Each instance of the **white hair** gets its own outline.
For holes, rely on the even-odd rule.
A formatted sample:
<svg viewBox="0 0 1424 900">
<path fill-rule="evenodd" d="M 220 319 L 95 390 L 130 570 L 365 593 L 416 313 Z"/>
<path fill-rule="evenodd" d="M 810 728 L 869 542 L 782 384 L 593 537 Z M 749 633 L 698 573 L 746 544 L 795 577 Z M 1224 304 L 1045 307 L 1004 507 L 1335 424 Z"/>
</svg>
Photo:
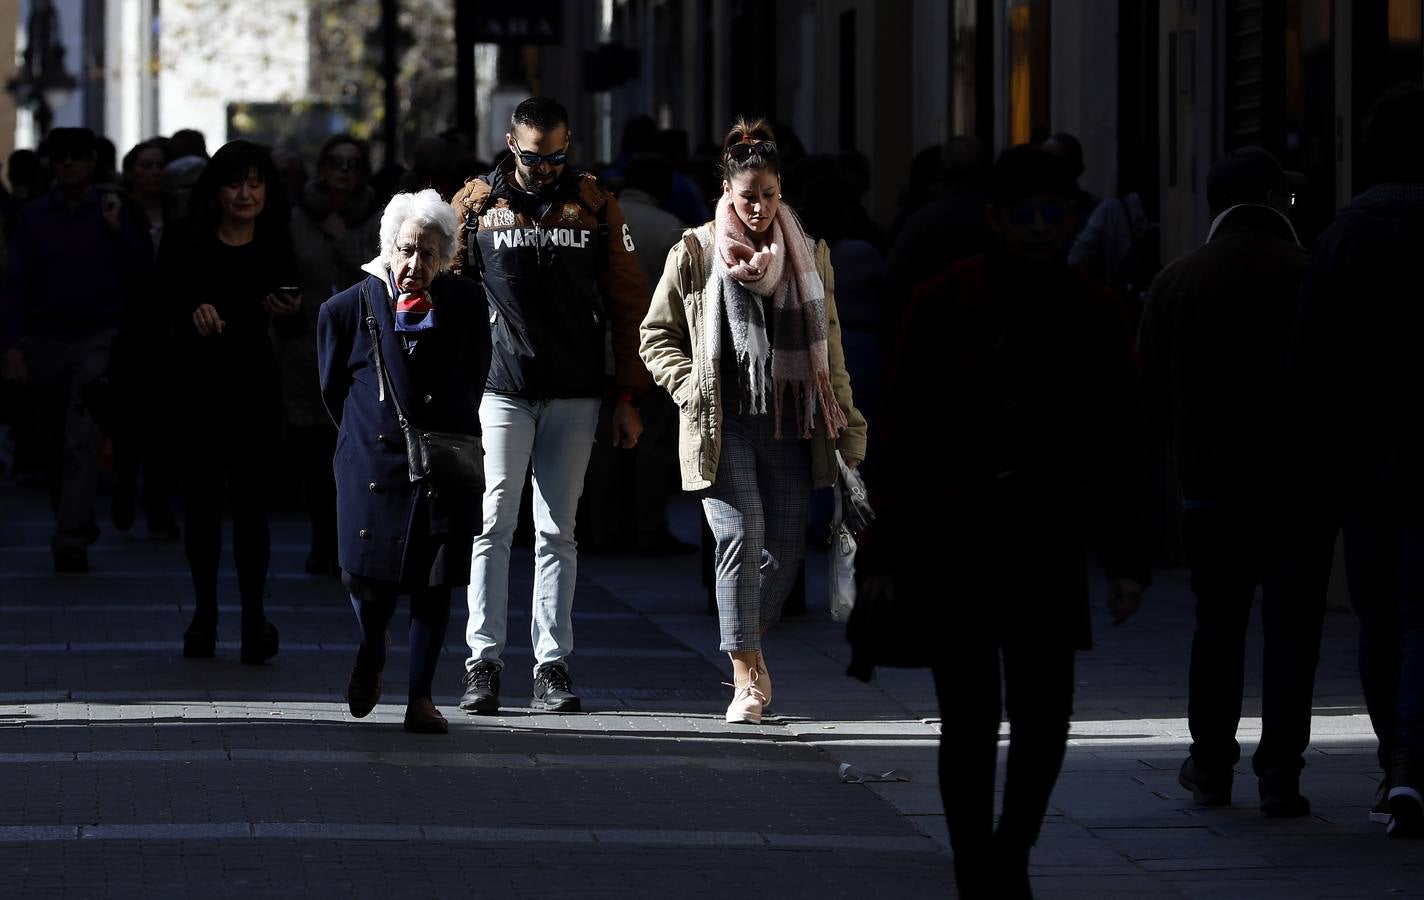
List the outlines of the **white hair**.
<svg viewBox="0 0 1424 900">
<path fill-rule="evenodd" d="M 440 239 L 438 245 L 441 272 L 449 268 L 455 251 L 459 221 L 452 207 L 442 199 L 439 193 L 432 188 L 415 193 L 399 193 L 393 196 L 383 212 L 380 225 L 380 253 L 382 259 L 388 259 L 401 230 L 407 221 L 415 221 L 424 229 L 437 231 Z"/>
</svg>

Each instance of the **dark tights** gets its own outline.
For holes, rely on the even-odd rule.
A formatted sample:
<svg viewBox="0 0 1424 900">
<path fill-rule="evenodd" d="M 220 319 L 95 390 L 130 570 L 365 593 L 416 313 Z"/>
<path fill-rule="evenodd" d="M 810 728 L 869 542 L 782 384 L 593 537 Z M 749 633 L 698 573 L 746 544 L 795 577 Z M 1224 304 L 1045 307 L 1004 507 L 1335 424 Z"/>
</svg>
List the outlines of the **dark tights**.
<svg viewBox="0 0 1424 900">
<path fill-rule="evenodd" d="M 447 586 L 409 590 L 391 582 L 370 580 L 343 571 L 342 581 L 349 593 L 363 635 L 357 658 L 357 668 L 364 671 L 383 671 L 386 662 L 388 629 L 400 594 L 408 593 L 411 598 L 409 634 L 410 666 L 408 696 L 410 700 L 431 699 L 434 673 L 447 631 L 450 616 L 451 588 Z"/>
<path fill-rule="evenodd" d="M 265 583 L 270 561 L 270 538 L 265 495 L 266 479 L 256 454 L 235 453 L 225 461 L 208 458 L 206 467 L 191 467 L 184 476 L 185 516 L 184 543 L 195 591 L 198 617 L 217 617 L 217 579 L 222 547 L 222 517 L 225 483 L 233 522 L 233 550 L 237 570 L 244 633 L 258 631 L 265 621 L 263 606 Z"/>
</svg>

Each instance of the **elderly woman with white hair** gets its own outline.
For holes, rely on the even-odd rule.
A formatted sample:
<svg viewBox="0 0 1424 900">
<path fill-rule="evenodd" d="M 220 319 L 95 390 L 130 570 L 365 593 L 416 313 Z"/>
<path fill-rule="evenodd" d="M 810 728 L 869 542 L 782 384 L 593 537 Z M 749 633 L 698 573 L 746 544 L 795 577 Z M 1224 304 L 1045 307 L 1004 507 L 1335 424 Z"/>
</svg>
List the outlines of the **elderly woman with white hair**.
<svg viewBox="0 0 1424 900">
<path fill-rule="evenodd" d="M 338 561 L 363 634 L 346 694 L 351 712 L 357 719 L 366 716 L 379 701 L 389 638 L 387 630 L 400 594 L 410 595 L 410 672 L 404 728 L 417 733 L 447 733 L 448 723 L 431 701 L 432 679 L 449 621 L 451 590 L 469 584 L 472 542 L 480 527 L 479 498 L 411 479 L 399 408 L 414 429 L 479 435 L 478 410 L 489 364 L 490 340 L 486 301 L 475 283 L 447 271 L 455 247 L 458 222 L 450 206 L 433 190 L 393 196 L 381 217 L 381 253 L 363 267 L 366 279 L 327 300 L 320 308 L 318 326 L 320 383 L 325 406 L 339 429 L 334 461 L 338 515 Z"/>
</svg>

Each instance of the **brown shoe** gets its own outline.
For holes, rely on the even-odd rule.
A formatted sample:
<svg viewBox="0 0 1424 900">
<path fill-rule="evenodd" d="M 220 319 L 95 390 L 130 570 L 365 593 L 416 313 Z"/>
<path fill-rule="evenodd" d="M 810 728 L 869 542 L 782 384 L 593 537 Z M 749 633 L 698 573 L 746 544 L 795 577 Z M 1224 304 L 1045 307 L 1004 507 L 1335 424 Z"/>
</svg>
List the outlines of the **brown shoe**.
<svg viewBox="0 0 1424 900">
<path fill-rule="evenodd" d="M 404 721 L 404 729 L 414 733 L 429 734 L 447 734 L 449 730 L 448 722 L 429 698 L 411 699 L 407 706 Z"/>
</svg>

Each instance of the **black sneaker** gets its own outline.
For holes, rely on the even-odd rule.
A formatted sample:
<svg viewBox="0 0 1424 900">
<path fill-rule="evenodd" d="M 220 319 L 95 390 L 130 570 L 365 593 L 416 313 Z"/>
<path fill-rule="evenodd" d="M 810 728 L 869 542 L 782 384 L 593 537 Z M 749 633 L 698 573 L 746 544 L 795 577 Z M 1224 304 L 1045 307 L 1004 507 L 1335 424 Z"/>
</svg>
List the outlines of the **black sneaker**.
<svg viewBox="0 0 1424 900">
<path fill-rule="evenodd" d="M 1424 838 L 1424 795 L 1414 788 L 1403 786 L 1392 787 L 1388 796 L 1388 808 L 1391 815 L 1387 833 L 1390 838 L 1417 839 Z"/>
<path fill-rule="evenodd" d="M 500 669 L 498 663 L 488 660 L 480 660 L 471 670 L 467 671 L 464 682 L 465 688 L 459 704 L 460 708 L 470 713 L 487 714 L 495 714 L 499 711 Z"/>
<path fill-rule="evenodd" d="M 581 712 L 581 700 L 572 690 L 571 678 L 567 668 L 563 663 L 547 663 L 539 666 L 535 671 L 533 693 L 533 708 L 557 712 Z"/>
<path fill-rule="evenodd" d="M 1299 779 L 1298 775 L 1276 770 L 1267 770 L 1258 780 L 1258 786 L 1261 812 L 1270 817 L 1295 817 L 1309 815 L 1310 811 L 1309 801 L 1299 792 Z"/>
<path fill-rule="evenodd" d="M 1195 802 L 1202 806 L 1228 806 L 1232 802 L 1230 797 L 1232 778 L 1232 774 L 1229 769 L 1223 774 L 1210 777 L 1199 768 L 1193 758 L 1188 757 L 1181 767 L 1178 780 L 1180 785 L 1191 792 Z"/>
<path fill-rule="evenodd" d="M 1380 781 L 1377 790 L 1374 804 L 1369 813 L 1369 819 L 1372 823 L 1387 825 L 1392 821 L 1389 806 L 1389 794 L 1392 786 L 1389 777 L 1385 776 Z"/>
</svg>

